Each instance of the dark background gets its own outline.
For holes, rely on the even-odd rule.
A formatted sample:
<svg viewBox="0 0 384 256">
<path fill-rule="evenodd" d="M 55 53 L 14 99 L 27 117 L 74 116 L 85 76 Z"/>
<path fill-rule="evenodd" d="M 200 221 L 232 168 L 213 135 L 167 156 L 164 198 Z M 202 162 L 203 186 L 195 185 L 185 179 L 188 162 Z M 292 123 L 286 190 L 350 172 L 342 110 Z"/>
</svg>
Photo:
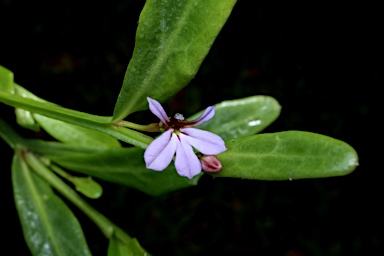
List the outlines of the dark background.
<svg viewBox="0 0 384 256">
<path fill-rule="evenodd" d="M 274 182 L 227 179 L 214 179 L 204 175 L 198 186 L 154 198 L 132 189 L 101 181 L 105 191 L 102 198 L 90 203 L 133 236 L 153 255 L 280 255 L 291 256 L 314 255 L 370 255 L 382 252 L 384 220 L 380 156 L 382 148 L 378 134 L 383 126 L 373 118 L 381 119 L 380 90 L 383 84 L 383 53 L 384 33 L 382 27 L 383 19 L 379 6 L 351 5 L 340 7 L 314 4 L 300 5 L 246 1 L 239 1 L 196 76 L 189 86 L 167 102 L 167 108 L 174 112 L 181 111 L 187 115 L 220 101 L 255 95 L 271 95 L 282 104 L 282 113 L 278 120 L 263 132 L 302 130 L 323 134 L 345 141 L 355 148 L 359 155 L 361 165 L 349 176 L 324 179 Z M 134 45 L 135 30 L 144 1 L 132 0 L 100 2 L 85 1 L 28 1 L 0 0 L 0 64 L 14 72 L 16 82 L 43 98 L 69 108 L 100 115 L 111 115 Z M 0 187 L 2 201 L 1 214 L 3 224 L 1 244 L 3 250 L 10 249 L 14 255 L 25 255 L 29 252 L 24 241 L 13 200 L 10 166 L 13 151 L 4 142 L 0 141 L 2 172 Z M 93 224 L 78 210 L 71 207 L 81 222 L 90 247 L 94 255 L 106 255 L 107 241 Z M 16 127 L 12 108 L 0 104 L 1 117 Z M 36 134 L 25 132 L 25 136 L 46 136 L 41 132 Z"/>
</svg>

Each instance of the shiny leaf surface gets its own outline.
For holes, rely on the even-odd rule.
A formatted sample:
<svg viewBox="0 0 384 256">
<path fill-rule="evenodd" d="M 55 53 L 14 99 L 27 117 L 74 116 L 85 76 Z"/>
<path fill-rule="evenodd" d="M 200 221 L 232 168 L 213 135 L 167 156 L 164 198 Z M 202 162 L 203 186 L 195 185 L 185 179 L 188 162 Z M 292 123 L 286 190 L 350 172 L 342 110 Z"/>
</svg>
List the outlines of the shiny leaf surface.
<svg viewBox="0 0 384 256">
<path fill-rule="evenodd" d="M 16 206 L 23 230 L 25 240 L 32 254 L 37 256 L 44 255 L 91 255 L 89 250 L 80 225 L 74 215 L 61 199 L 54 194 L 50 186 L 30 169 L 17 153 L 14 157 L 12 167 L 12 179 Z"/>
<path fill-rule="evenodd" d="M 215 105 L 215 116 L 209 121 L 198 126 L 201 129 L 210 131 L 220 136 L 225 140 L 252 135 L 258 133 L 269 125 L 279 116 L 281 107 L 277 101 L 273 98 L 268 96 L 253 96 L 246 98 L 221 102 L 221 103 Z M 203 113 L 202 111 L 187 119 L 191 120 L 195 119 Z"/>
<path fill-rule="evenodd" d="M 228 150 L 218 156 L 223 166 L 222 171 L 211 175 L 218 177 L 231 177 L 248 179 L 271 180 L 285 180 L 339 176 L 345 175 L 353 171 L 358 164 L 358 158 L 357 154 L 353 148 L 344 142 L 322 135 L 306 132 L 292 131 L 278 133 L 257 135 L 230 140 L 226 142 Z"/>
</svg>

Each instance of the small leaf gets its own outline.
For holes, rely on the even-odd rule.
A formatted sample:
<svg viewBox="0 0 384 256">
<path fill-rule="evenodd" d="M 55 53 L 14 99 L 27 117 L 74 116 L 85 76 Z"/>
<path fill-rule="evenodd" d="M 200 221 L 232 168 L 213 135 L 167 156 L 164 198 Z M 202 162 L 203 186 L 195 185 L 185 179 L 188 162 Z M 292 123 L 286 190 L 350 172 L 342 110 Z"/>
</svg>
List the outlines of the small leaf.
<svg viewBox="0 0 384 256">
<path fill-rule="evenodd" d="M 90 177 L 73 177 L 69 180 L 75 185 L 77 191 L 92 199 L 96 199 L 100 197 L 101 196 L 103 191 L 101 186 Z"/>
<path fill-rule="evenodd" d="M 197 176 L 191 180 L 187 178 L 178 175 L 173 165 L 171 165 L 161 172 L 146 169 L 143 156 L 144 150 L 137 148 L 112 148 L 99 151 L 85 153 L 74 150 L 70 151 L 64 151 L 60 154 L 46 152 L 46 156 L 56 163 L 70 170 L 93 176 L 98 178 L 132 187 L 144 192 L 150 195 L 155 196 L 172 191 L 191 186 L 196 185 L 201 175 Z"/>
<path fill-rule="evenodd" d="M 220 136 L 225 140 L 252 135 L 258 133 L 269 125 L 279 116 L 281 107 L 274 98 L 267 96 L 252 96 L 246 98 L 221 102 L 221 103 L 215 105 L 215 116 L 209 121 L 198 126 L 198 128 L 212 132 Z M 191 120 L 195 119 L 201 115 L 203 111 L 200 112 L 187 119 Z"/>
<path fill-rule="evenodd" d="M 39 131 L 40 129 L 39 125 L 35 122 L 35 120 L 30 112 L 23 109 L 17 108 L 15 110 L 16 118 L 17 123 L 20 125 L 20 126 L 33 131 Z"/>
<path fill-rule="evenodd" d="M 193 79 L 210 48 L 231 12 L 236 0 L 171 0 L 165 1 L 147 0 L 145 5 L 140 15 L 134 52 L 126 72 L 121 90 L 115 107 L 113 121 L 121 120 L 131 113 L 148 108 L 146 98 L 148 96 L 162 102 L 179 91 Z"/>
<path fill-rule="evenodd" d="M 353 148 L 344 142 L 322 135 L 306 132 L 292 131 L 278 133 L 257 135 L 230 140 L 225 143 L 229 150 L 217 156 L 223 165 L 222 171 L 211 175 L 217 177 L 230 177 L 250 179 L 269 180 L 285 180 L 328 177 L 345 175 L 353 171 L 358 164 L 358 158 L 357 154 Z"/>
<path fill-rule="evenodd" d="M 0 65 L 0 91 L 4 91 L 9 93 L 13 93 L 14 92 L 14 88 L 13 84 L 14 76 L 12 72 L 4 67 Z"/>
<path fill-rule="evenodd" d="M 114 236 L 111 237 L 110 240 L 108 248 L 108 256 L 146 256 L 148 255 L 135 238 L 129 240 L 123 241 L 120 240 Z"/>
<path fill-rule="evenodd" d="M 16 206 L 23 230 L 25 240 L 32 254 L 37 256 L 42 255 L 91 255 L 79 223 L 73 214 L 63 201 L 54 194 L 50 186 L 36 174 L 30 170 L 19 154 L 15 154 L 12 165 L 12 178 L 14 194 Z"/>
</svg>

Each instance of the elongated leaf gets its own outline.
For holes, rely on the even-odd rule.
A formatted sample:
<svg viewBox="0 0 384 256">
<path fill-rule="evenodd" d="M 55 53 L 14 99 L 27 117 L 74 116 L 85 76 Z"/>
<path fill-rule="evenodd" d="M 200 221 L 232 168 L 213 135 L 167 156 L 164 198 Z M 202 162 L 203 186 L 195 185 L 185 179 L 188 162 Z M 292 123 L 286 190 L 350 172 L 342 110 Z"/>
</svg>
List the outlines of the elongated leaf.
<svg viewBox="0 0 384 256">
<path fill-rule="evenodd" d="M 113 120 L 120 120 L 126 117 L 130 113 L 147 108 L 146 96 L 162 101 L 173 95 L 188 84 L 190 80 L 194 77 L 215 39 L 231 12 L 236 0 L 170 0 L 166 1 L 152 0 L 147 0 L 140 16 L 136 37 L 136 43 L 133 55 L 126 72 L 122 88 L 115 107 Z"/>
<path fill-rule="evenodd" d="M 111 236 L 108 248 L 108 256 L 145 256 L 149 255 L 140 245 L 136 239 L 134 238 L 127 241 L 121 241 L 117 238 L 115 236 Z"/>
<path fill-rule="evenodd" d="M 178 175 L 173 165 L 171 165 L 162 172 L 155 171 L 146 169 L 143 156 L 145 152 L 141 149 L 135 148 L 112 148 L 107 150 L 90 153 L 83 153 L 74 151 L 59 155 L 55 154 L 53 155 L 47 154 L 46 156 L 58 164 L 70 170 L 82 173 L 102 179 L 135 188 L 148 194 L 155 196 L 172 191 L 191 186 L 196 185 L 200 176 L 197 176 L 192 180 Z"/>
<path fill-rule="evenodd" d="M 257 135 L 230 140 L 225 143 L 229 150 L 217 156 L 223 165 L 222 171 L 212 175 L 219 177 L 232 177 L 249 179 L 272 180 L 281 180 L 328 177 L 345 175 L 353 171 L 358 164 L 358 158 L 357 154 L 353 148 L 344 142 L 322 135 L 306 132 L 292 131 L 278 133 Z"/>
<path fill-rule="evenodd" d="M 214 118 L 198 126 L 201 129 L 210 131 L 220 136 L 225 140 L 252 135 L 258 133 L 269 125 L 279 116 L 281 107 L 274 98 L 267 96 L 253 96 L 245 98 L 221 102 L 221 103 L 215 105 L 216 112 Z M 202 111 L 187 119 L 191 120 L 195 119 L 201 115 L 204 112 Z"/>
<path fill-rule="evenodd" d="M 12 72 L 4 67 L 0 65 L 0 91 L 4 91 L 9 93 L 13 93 L 14 90 L 13 83 L 14 76 Z"/>
<path fill-rule="evenodd" d="M 55 195 L 49 185 L 33 172 L 31 172 L 26 164 L 19 155 L 15 155 L 13 160 L 12 169 L 12 177 L 15 200 L 16 205 L 22 226 L 25 239 L 32 254 L 37 256 L 44 255 L 91 255 L 89 250 L 79 223 L 73 214 L 60 198 Z"/>
<path fill-rule="evenodd" d="M 32 114 L 28 111 L 21 109 L 16 109 L 16 114 L 21 111 L 24 111 L 21 113 L 19 113 L 18 118 L 23 117 L 28 117 L 32 118 L 32 123 L 35 119 L 41 127 L 43 127 L 45 131 L 53 137 L 60 141 L 70 144 L 79 145 L 85 145 L 97 147 L 113 147 L 120 146 L 119 142 L 115 139 L 108 135 L 104 133 L 86 128 L 75 125 L 70 124 L 57 120 L 50 118 L 37 114 Z M 19 85 L 15 85 L 16 94 L 21 96 L 27 98 L 43 102 L 47 102 L 46 101 L 38 97 Z M 25 127 L 24 123 L 18 123 Z"/>
<path fill-rule="evenodd" d="M 54 104 L 46 102 L 41 102 L 0 91 L 0 101 L 16 108 L 20 108 L 55 119 L 59 120 L 94 130 L 103 132 L 112 136 L 113 137 L 136 146 L 145 149 L 152 141 L 154 139 L 139 132 L 122 127 L 118 127 L 111 123 L 111 117 L 98 116 L 85 113 L 64 108 Z"/>
</svg>

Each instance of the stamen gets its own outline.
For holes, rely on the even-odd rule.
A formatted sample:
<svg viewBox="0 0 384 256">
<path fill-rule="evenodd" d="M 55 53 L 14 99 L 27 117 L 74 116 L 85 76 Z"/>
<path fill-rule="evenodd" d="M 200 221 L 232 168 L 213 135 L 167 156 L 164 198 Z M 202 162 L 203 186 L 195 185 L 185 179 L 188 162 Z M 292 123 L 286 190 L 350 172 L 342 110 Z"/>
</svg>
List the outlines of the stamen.
<svg viewBox="0 0 384 256">
<path fill-rule="evenodd" d="M 182 114 L 178 113 L 177 112 L 174 116 L 175 119 L 179 121 L 183 121 L 184 120 L 184 116 Z"/>
</svg>

